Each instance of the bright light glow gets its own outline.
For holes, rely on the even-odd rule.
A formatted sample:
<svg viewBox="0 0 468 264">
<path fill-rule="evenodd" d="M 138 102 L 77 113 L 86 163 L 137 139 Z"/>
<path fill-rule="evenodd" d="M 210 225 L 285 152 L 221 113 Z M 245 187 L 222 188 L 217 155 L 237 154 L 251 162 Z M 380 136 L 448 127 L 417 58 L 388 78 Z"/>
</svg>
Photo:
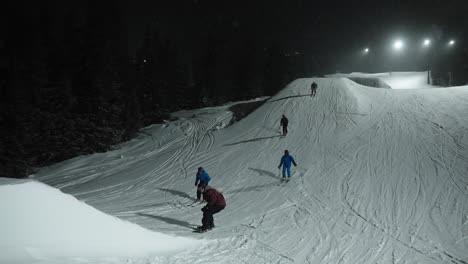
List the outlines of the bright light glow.
<svg viewBox="0 0 468 264">
<path fill-rule="evenodd" d="M 454 40 L 450 40 L 448 44 L 451 46 L 452 46 L 456 43 L 455 42 Z"/>
<path fill-rule="evenodd" d="M 396 40 L 393 45 L 394 49 L 397 50 L 401 50 L 404 46 L 404 42 L 401 40 Z"/>
<path fill-rule="evenodd" d="M 431 42 L 431 40 L 429 39 L 425 39 L 423 42 L 423 46 L 427 47 L 430 46 Z"/>
<path fill-rule="evenodd" d="M 365 48 L 364 51 L 364 53 L 368 53 L 369 52 L 369 48 Z"/>
</svg>

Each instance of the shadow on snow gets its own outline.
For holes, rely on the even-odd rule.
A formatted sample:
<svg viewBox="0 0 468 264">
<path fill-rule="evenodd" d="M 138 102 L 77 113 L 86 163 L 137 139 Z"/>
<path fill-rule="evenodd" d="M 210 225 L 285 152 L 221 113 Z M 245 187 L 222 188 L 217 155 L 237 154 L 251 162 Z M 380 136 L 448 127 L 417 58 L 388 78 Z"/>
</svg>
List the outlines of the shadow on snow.
<svg viewBox="0 0 468 264">
<path fill-rule="evenodd" d="M 275 175 L 275 173 L 265 170 L 253 168 L 249 168 L 249 169 L 254 171 L 258 173 L 258 174 L 263 176 L 263 175 L 276 179 L 280 180 L 281 178 L 281 176 L 279 176 Z"/>
<path fill-rule="evenodd" d="M 283 135 L 276 135 L 274 136 L 264 137 L 251 139 L 237 142 L 233 143 L 231 143 L 223 145 L 224 146 L 229 146 L 245 143 L 257 141 L 271 138 L 280 137 Z"/>
<path fill-rule="evenodd" d="M 303 97 L 309 97 L 312 95 L 308 94 L 305 94 L 301 95 L 293 95 L 280 98 L 273 100 L 265 102 L 267 103 L 276 102 L 276 101 L 285 100 L 290 98 Z"/>
<path fill-rule="evenodd" d="M 191 229 L 197 226 L 184 221 L 183 221 L 168 217 L 154 215 L 150 214 L 142 213 L 137 213 L 137 215 L 155 219 L 159 220 L 172 225 L 176 225 L 189 228 Z"/>
<path fill-rule="evenodd" d="M 166 192 L 170 193 L 170 194 L 184 198 L 186 198 L 193 201 L 197 200 L 195 199 L 186 193 L 181 191 L 175 190 L 164 188 L 155 188 L 157 189 Z"/>
<path fill-rule="evenodd" d="M 261 191 L 268 187 L 278 186 L 278 182 L 276 180 L 275 182 L 267 183 L 269 184 L 256 185 L 248 187 L 235 189 L 234 190 L 230 190 L 227 192 L 225 193 L 237 193 L 246 192 L 257 191 Z"/>
<path fill-rule="evenodd" d="M 233 190 L 228 191 L 228 193 L 248 192 L 253 191 L 260 191 L 266 188 L 279 185 L 277 181 L 266 184 L 256 185 L 248 187 L 235 189 Z M 253 168 L 249 168 L 249 169 L 258 173 L 259 175 L 264 176 L 270 177 L 274 179 L 279 180 L 282 178 L 269 171 L 260 169 Z"/>
</svg>

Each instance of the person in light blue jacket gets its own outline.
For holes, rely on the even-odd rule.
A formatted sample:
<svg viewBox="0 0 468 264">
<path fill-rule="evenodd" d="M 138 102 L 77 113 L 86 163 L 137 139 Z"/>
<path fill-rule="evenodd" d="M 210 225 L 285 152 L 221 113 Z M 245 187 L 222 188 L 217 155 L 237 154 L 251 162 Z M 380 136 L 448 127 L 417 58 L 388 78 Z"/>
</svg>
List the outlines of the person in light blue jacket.
<svg viewBox="0 0 468 264">
<path fill-rule="evenodd" d="M 298 166 L 297 165 L 293 157 L 290 155 L 288 150 L 285 150 L 284 154 L 282 157 L 279 165 L 278 168 L 279 170 L 281 167 L 281 166 L 283 167 L 282 172 L 282 176 L 283 180 L 286 179 L 286 174 L 287 172 L 288 180 L 291 176 L 291 172 L 290 167 L 291 169 L 291 162 L 294 166 Z"/>
<path fill-rule="evenodd" d="M 198 201 L 202 201 L 201 198 L 202 192 L 203 194 L 204 189 L 208 184 L 211 179 L 211 178 L 205 170 L 201 167 L 199 167 L 197 172 L 196 177 L 195 186 L 197 186 L 197 199 Z"/>
</svg>

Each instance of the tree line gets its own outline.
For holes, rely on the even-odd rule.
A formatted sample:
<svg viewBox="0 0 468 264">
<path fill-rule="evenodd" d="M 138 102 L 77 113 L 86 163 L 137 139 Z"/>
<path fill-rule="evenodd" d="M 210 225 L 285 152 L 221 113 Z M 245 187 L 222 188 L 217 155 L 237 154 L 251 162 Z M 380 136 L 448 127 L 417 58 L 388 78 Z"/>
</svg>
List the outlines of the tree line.
<svg viewBox="0 0 468 264">
<path fill-rule="evenodd" d="M 156 20 L 148 25 L 140 45 L 135 54 L 129 54 L 128 42 L 122 17 L 118 8 L 96 4 L 80 13 L 70 10 L 63 16 L 57 16 L 46 9 L 36 11 L 33 15 L 19 13 L 14 27 L 9 27 L 0 42 L 0 177 L 23 177 L 33 173 L 36 168 L 54 163 L 80 155 L 110 150 L 113 145 L 131 139 L 142 127 L 169 119 L 172 111 L 217 105 L 230 101 L 247 99 L 267 95 L 273 95 L 288 82 L 302 74 L 303 70 L 300 58 L 285 57 L 286 49 L 277 43 L 255 43 L 241 32 L 225 33 L 227 29 L 222 27 L 209 30 L 203 43 L 188 52 L 181 41 L 173 37 L 175 32 L 167 32 L 159 26 Z"/>
</svg>

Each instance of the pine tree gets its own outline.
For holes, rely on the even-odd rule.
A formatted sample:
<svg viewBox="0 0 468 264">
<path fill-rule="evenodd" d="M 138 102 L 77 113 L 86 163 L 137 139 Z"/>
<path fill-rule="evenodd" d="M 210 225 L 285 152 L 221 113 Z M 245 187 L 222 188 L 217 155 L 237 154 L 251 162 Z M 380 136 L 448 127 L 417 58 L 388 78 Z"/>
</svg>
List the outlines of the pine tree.
<svg viewBox="0 0 468 264">
<path fill-rule="evenodd" d="M 150 124 L 160 121 L 163 115 L 163 108 L 167 107 L 166 98 L 164 98 L 164 90 L 166 85 L 163 77 L 165 68 L 163 67 L 166 54 L 164 54 L 163 46 L 161 43 L 161 36 L 156 23 L 151 24 L 153 25 L 148 26 L 145 34 L 143 43 L 137 53 L 136 66 L 137 64 L 137 81 L 138 91 L 137 96 L 141 106 L 141 110 L 144 117 L 144 124 Z"/>
<path fill-rule="evenodd" d="M 263 88 L 258 81 L 257 72 L 259 67 L 257 64 L 257 52 L 254 46 L 251 41 L 244 42 L 244 44 L 240 53 L 239 59 L 235 70 L 236 74 L 234 80 L 237 92 L 235 95 L 234 100 L 239 100 L 257 97 L 263 95 Z"/>
<path fill-rule="evenodd" d="M 284 83 L 284 77 L 283 79 L 284 71 L 284 67 L 285 63 L 284 56 L 281 50 L 277 44 L 273 44 L 270 49 L 268 49 L 267 53 L 267 57 L 264 69 L 264 75 L 263 84 L 264 90 L 266 95 L 274 95 L 283 87 Z"/>
<path fill-rule="evenodd" d="M 190 88 L 189 74 L 189 67 L 185 63 L 177 51 L 176 57 L 174 59 L 174 69 L 175 73 L 173 82 L 174 82 L 175 109 L 173 110 L 185 109 L 189 109 L 191 105 L 191 96 L 189 88 Z"/>
<path fill-rule="evenodd" d="M 202 98 L 202 104 L 209 106 L 214 104 L 215 100 L 216 79 L 217 53 L 217 44 L 213 36 L 209 35 L 208 39 L 202 60 L 202 66 L 203 71 L 201 79 L 201 91 L 200 98 Z"/>
<path fill-rule="evenodd" d="M 141 110 L 137 94 L 138 92 L 136 84 L 136 75 L 137 73 L 136 64 L 127 63 L 126 66 L 126 73 L 127 73 L 124 77 L 124 83 L 123 92 L 125 99 L 124 107 L 121 118 L 124 126 L 124 130 L 123 139 L 126 140 L 130 139 L 139 129 L 143 123 L 143 118 L 141 114 Z"/>
</svg>

